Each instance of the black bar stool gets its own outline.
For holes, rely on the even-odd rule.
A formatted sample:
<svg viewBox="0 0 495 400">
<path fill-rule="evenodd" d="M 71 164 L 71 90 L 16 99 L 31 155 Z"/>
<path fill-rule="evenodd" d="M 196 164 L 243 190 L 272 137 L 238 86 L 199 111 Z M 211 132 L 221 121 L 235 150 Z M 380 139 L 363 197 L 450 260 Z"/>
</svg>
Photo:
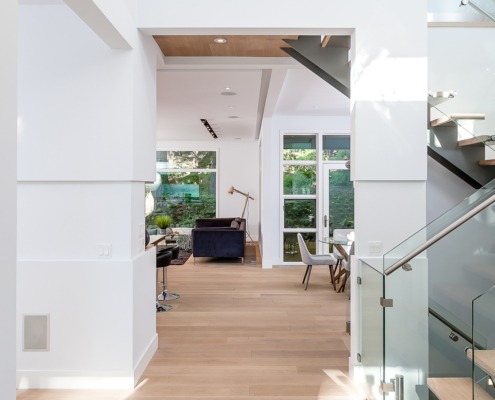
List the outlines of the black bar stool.
<svg viewBox="0 0 495 400">
<path fill-rule="evenodd" d="M 168 246 L 158 251 L 156 258 L 157 278 L 157 284 L 161 284 L 161 293 L 157 296 L 156 307 L 157 312 L 169 311 L 173 307 L 167 304 L 162 304 L 158 302 L 162 301 L 167 301 L 174 300 L 180 297 L 180 295 L 175 293 L 169 293 L 167 287 L 167 268 L 171 263 L 172 259 L 178 258 L 179 250 L 179 246 Z M 158 282 L 158 268 L 162 268 L 162 282 Z"/>
</svg>

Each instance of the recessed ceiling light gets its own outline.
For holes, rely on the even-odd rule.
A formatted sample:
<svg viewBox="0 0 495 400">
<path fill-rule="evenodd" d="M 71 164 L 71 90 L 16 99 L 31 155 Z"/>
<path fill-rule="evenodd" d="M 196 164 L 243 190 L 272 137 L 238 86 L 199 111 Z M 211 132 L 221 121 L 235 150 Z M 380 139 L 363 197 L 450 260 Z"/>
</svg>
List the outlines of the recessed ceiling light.
<svg viewBox="0 0 495 400">
<path fill-rule="evenodd" d="M 231 119 L 235 119 L 239 118 L 239 116 L 233 115 L 227 117 Z"/>
<path fill-rule="evenodd" d="M 216 38 L 212 41 L 214 41 L 214 43 L 221 44 L 226 44 L 228 40 L 225 38 Z"/>
</svg>

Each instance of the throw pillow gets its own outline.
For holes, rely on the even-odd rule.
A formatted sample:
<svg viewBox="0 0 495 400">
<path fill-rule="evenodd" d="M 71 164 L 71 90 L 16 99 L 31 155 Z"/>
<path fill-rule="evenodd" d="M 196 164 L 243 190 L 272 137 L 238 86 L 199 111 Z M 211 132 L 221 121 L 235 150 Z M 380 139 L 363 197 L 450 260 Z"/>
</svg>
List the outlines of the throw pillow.
<svg viewBox="0 0 495 400">
<path fill-rule="evenodd" d="M 239 229 L 240 225 L 239 222 L 238 222 L 235 220 L 234 219 L 231 223 L 231 227 L 238 229 Z"/>
</svg>

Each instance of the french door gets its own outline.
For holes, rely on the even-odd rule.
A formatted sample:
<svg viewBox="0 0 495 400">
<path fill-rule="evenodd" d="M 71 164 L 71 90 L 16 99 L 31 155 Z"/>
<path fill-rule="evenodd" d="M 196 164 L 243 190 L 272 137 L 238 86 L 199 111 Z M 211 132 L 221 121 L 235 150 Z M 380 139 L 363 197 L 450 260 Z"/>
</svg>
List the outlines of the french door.
<svg viewBox="0 0 495 400">
<path fill-rule="evenodd" d="M 354 191 L 352 182 L 350 179 L 350 171 L 347 167 L 345 161 L 335 161 L 323 164 L 323 169 L 322 174 L 323 180 L 321 210 L 321 223 L 319 231 L 321 238 L 332 237 L 334 228 L 354 228 Z M 328 252 L 328 245 L 322 244 L 321 252 Z"/>
</svg>

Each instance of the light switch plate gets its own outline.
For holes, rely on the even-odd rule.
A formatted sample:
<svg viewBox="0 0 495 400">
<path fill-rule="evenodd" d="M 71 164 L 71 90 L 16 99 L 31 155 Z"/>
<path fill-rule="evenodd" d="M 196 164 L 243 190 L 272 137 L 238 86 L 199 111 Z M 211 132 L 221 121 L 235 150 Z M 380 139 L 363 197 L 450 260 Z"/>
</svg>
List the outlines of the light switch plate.
<svg viewBox="0 0 495 400">
<path fill-rule="evenodd" d="M 104 243 L 102 244 L 98 244 L 97 247 L 97 257 L 100 258 L 111 258 L 112 256 L 112 245 L 108 243 Z"/>
</svg>

